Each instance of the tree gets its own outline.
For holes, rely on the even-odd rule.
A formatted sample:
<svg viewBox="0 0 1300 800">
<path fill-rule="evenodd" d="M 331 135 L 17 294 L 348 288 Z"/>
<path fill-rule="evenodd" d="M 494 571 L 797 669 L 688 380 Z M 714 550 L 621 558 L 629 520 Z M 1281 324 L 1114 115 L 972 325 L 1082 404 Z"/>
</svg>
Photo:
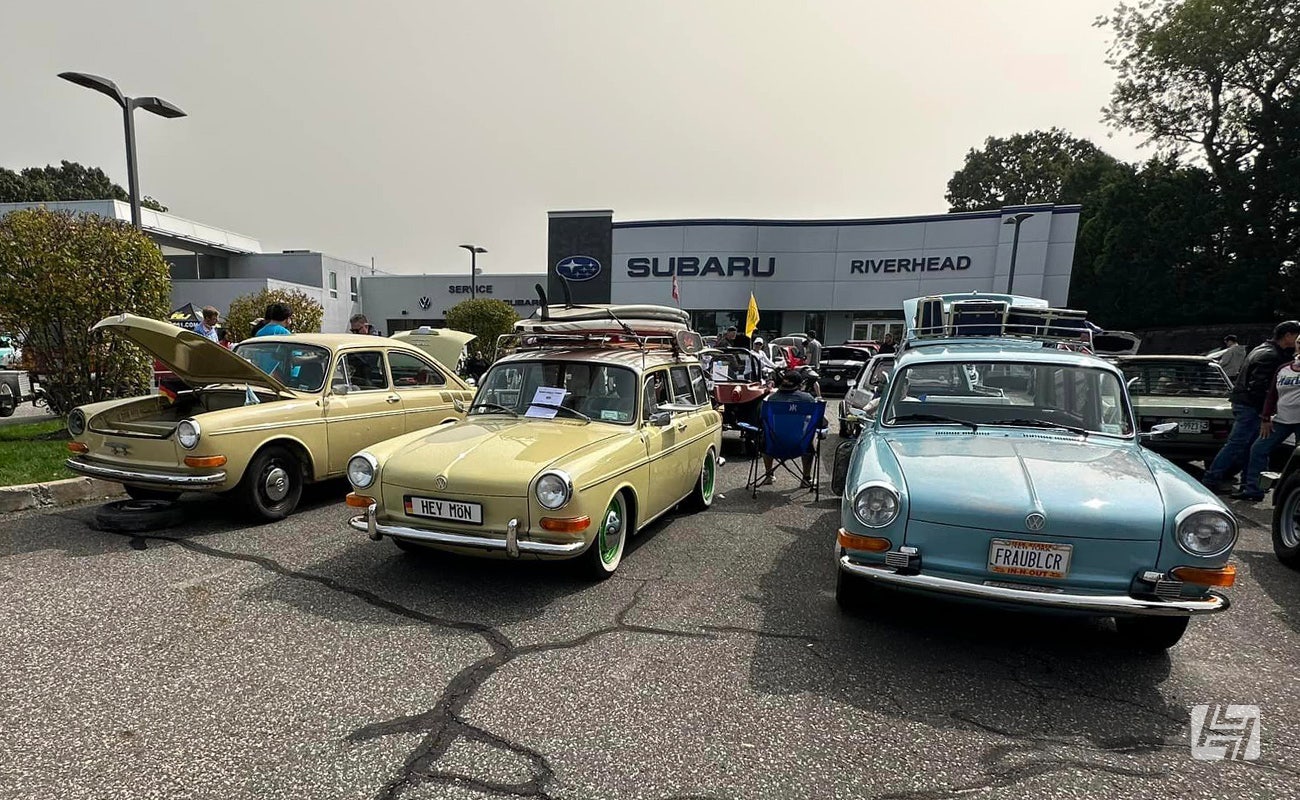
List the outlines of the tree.
<svg viewBox="0 0 1300 800">
<path fill-rule="evenodd" d="M 1046 131 L 1038 130 L 1003 138 L 987 137 L 982 149 L 971 149 L 948 184 L 947 200 L 954 212 L 998 209 L 1006 206 L 1039 203 L 1081 203 L 1115 171 L 1123 168 L 1121 162 L 1102 151 L 1089 141 L 1075 137 L 1057 127 Z"/>
<path fill-rule="evenodd" d="M 1119 74 L 1104 118 L 1121 128 L 1144 135 L 1165 155 L 1193 154 L 1205 162 L 1219 191 L 1230 238 L 1225 253 L 1232 284 L 1250 288 L 1242 312 L 1252 318 L 1266 318 L 1276 311 L 1277 300 L 1289 292 L 1288 262 L 1294 262 L 1300 243 L 1300 185 L 1295 181 L 1300 150 L 1300 5 L 1293 0 L 1149 0 L 1138 5 L 1121 4 L 1111 16 L 1097 21 L 1114 33 L 1108 61 Z"/>
<path fill-rule="evenodd" d="M 228 340 L 233 343 L 251 336 L 253 322 L 263 317 L 268 306 L 273 303 L 283 303 L 293 312 L 287 326 L 294 333 L 320 333 L 324 312 L 322 303 L 300 290 L 273 289 L 269 288 L 233 299 L 226 314 L 226 331 Z"/>
<path fill-rule="evenodd" d="M 112 199 L 129 202 L 129 195 L 122 187 L 112 182 L 100 168 L 88 168 L 78 163 L 64 160 L 59 167 L 48 165 L 43 168 L 33 167 L 24 169 L 19 173 L 0 167 L 0 202 L 45 202 Z M 167 208 L 150 196 L 141 199 L 141 206 L 165 213 Z"/>
<path fill-rule="evenodd" d="M 448 328 L 476 335 L 476 339 L 469 344 L 470 353 L 480 355 L 490 362 L 496 358 L 498 336 L 511 332 L 518 317 L 512 306 L 500 300 L 492 299 L 474 299 L 464 301 L 446 311 L 446 324 Z"/>
<path fill-rule="evenodd" d="M 1115 329 L 1135 329 L 1185 324 L 1241 321 L 1239 306 L 1226 301 L 1239 288 L 1231 285 L 1224 264 L 1225 231 L 1224 214 L 1210 174 L 1204 169 L 1179 164 L 1175 158 L 1157 158 L 1136 169 L 1117 172 L 1096 190 L 1081 216 L 1071 281 L 1070 306 L 1086 309 L 1097 323 Z"/>
<path fill-rule="evenodd" d="M 152 358 L 122 337 L 88 332 L 91 325 L 103 318 L 125 312 L 161 319 L 169 312 L 170 279 L 168 267 L 158 247 L 147 236 L 126 223 L 92 216 L 30 208 L 0 217 L 0 329 L 15 333 L 23 344 L 24 356 L 38 373 L 53 413 L 64 414 L 79 405 L 120 396 L 149 393 Z"/>
</svg>

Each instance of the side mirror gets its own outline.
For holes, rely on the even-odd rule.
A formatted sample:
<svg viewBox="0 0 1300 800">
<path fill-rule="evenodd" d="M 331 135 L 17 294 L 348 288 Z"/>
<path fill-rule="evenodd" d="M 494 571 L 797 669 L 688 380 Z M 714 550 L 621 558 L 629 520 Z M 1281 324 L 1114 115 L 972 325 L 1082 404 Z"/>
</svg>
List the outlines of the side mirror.
<svg viewBox="0 0 1300 800">
<path fill-rule="evenodd" d="M 1167 438 L 1178 430 L 1178 423 L 1173 422 L 1155 424 L 1150 431 L 1141 435 L 1140 438 L 1144 440 L 1158 440 Z"/>
<path fill-rule="evenodd" d="M 1140 376 L 1135 376 L 1127 380 L 1126 387 L 1131 391 L 1140 380 Z"/>
<path fill-rule="evenodd" d="M 348 394 L 351 388 L 349 384 L 340 383 L 332 385 L 331 390 L 332 394 L 343 396 Z"/>
<path fill-rule="evenodd" d="M 649 421 L 652 426 L 663 428 L 672 425 L 672 413 L 667 411 L 657 411 L 650 415 Z"/>
<path fill-rule="evenodd" d="M 856 380 L 849 380 L 846 385 L 846 389 L 850 390 L 854 389 L 856 385 Z"/>
<path fill-rule="evenodd" d="M 468 409 L 468 405 L 461 399 L 457 398 L 453 400 L 453 408 L 459 413 L 466 413 Z"/>
</svg>

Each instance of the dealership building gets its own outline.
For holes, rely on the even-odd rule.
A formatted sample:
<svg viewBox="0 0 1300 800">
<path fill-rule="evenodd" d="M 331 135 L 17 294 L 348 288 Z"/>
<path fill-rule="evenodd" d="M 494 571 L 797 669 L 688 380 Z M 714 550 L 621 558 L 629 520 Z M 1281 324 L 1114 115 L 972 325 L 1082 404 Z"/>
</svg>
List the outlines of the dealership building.
<svg viewBox="0 0 1300 800">
<path fill-rule="evenodd" d="M 344 331 L 351 314 L 363 313 L 385 333 L 427 325 L 442 326 L 447 309 L 472 296 L 501 299 L 525 317 L 540 303 L 534 286 L 543 284 L 552 303 L 563 301 L 565 285 L 574 302 L 676 305 L 690 311 L 695 328 L 707 336 L 733 325 L 743 327 L 751 294 L 760 308 L 759 334 L 769 336 L 815 330 L 824 342 L 879 338 L 886 332 L 901 333 L 903 299 L 929 294 L 975 291 L 1007 292 L 1015 251 L 1013 293 L 1041 297 L 1057 307 L 1067 303 L 1080 206 L 1045 204 L 979 212 L 871 219 L 793 220 L 713 219 L 615 221 L 612 210 L 550 212 L 546 271 L 482 272 L 471 287 L 469 270 L 423 274 L 392 274 L 309 250 L 264 253 L 256 240 L 170 215 L 144 211 L 145 230 L 158 241 L 171 265 L 174 304 L 213 305 L 224 311 L 232 298 L 265 287 L 296 288 L 319 300 L 325 308 L 325 331 Z M 113 200 L 45 205 L 129 219 L 127 205 Z M 0 214 L 18 205 L 0 205 Z"/>
</svg>

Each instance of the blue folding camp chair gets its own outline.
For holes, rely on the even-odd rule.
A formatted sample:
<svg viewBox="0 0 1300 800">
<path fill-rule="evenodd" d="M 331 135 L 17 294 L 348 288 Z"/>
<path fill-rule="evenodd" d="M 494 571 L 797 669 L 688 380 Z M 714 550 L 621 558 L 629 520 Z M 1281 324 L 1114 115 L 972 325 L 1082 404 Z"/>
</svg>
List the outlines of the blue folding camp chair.
<svg viewBox="0 0 1300 800">
<path fill-rule="evenodd" d="M 825 417 L 825 401 L 800 402 L 768 401 L 762 403 L 760 418 L 761 428 L 739 422 L 739 427 L 750 433 L 762 433 L 760 451 L 751 463 L 747 488 L 751 490 L 752 497 L 757 497 L 757 489 L 766 472 L 763 468 L 763 455 L 772 457 L 775 470 L 778 466 L 802 481 L 802 458 L 810 453 L 813 457 L 811 468 L 811 486 L 816 500 L 820 500 L 820 443 L 826 434 L 822 424 Z M 801 465 L 797 473 L 789 463 L 792 459 Z"/>
</svg>

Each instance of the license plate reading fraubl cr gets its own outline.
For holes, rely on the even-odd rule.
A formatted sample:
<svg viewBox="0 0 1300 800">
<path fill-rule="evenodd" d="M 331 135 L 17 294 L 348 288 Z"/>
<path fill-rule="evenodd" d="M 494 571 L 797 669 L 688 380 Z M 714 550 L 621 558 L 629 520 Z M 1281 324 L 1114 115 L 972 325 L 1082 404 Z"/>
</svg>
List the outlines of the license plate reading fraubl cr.
<svg viewBox="0 0 1300 800">
<path fill-rule="evenodd" d="M 1067 578 L 1073 546 L 1040 542 L 997 539 L 992 539 L 988 559 L 988 570 L 992 573 L 1042 578 Z"/>
</svg>

